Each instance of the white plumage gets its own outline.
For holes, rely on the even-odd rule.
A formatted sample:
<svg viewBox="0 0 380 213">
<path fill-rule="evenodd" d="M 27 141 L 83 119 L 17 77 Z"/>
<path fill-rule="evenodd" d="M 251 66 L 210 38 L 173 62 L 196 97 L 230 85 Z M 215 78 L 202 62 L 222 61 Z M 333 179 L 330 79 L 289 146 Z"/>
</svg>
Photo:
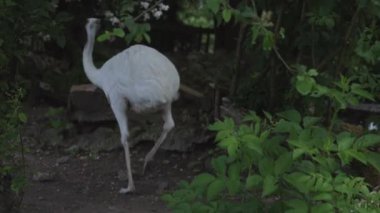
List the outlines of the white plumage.
<svg viewBox="0 0 380 213">
<path fill-rule="evenodd" d="M 172 117 L 171 108 L 171 103 L 177 99 L 180 82 L 179 76 L 175 67 L 168 58 L 154 49 L 143 45 L 135 45 L 130 47 L 114 56 L 110 59 L 98 70 L 93 63 L 92 55 L 96 32 L 99 27 L 99 20 L 94 18 L 89 18 L 86 25 L 87 37 L 87 42 L 83 51 L 83 64 L 85 72 L 90 81 L 102 89 L 106 95 L 117 120 L 120 129 L 121 137 L 121 142 L 124 148 L 128 175 L 128 187 L 120 189 L 120 193 L 127 193 L 135 190 L 132 175 L 130 155 L 128 143 L 128 125 L 126 111 L 128 101 L 132 107 L 132 110 L 139 112 L 151 110 L 162 110 L 164 123 L 163 130 L 160 136 L 151 150 L 145 158 L 143 171 L 147 164 L 154 156 L 159 147 L 165 139 L 168 133 L 175 125 Z"/>
</svg>

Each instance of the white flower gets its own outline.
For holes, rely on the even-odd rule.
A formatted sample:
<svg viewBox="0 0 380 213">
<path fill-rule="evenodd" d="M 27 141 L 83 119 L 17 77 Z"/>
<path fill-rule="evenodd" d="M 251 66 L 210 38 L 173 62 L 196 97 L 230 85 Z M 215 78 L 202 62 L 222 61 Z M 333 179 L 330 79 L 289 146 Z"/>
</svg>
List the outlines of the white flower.
<svg viewBox="0 0 380 213">
<path fill-rule="evenodd" d="M 144 21 L 146 21 L 150 19 L 150 15 L 148 13 L 144 13 L 143 17 Z"/>
<path fill-rule="evenodd" d="M 111 17 L 109 20 L 111 21 L 112 25 L 116 25 L 120 23 L 120 21 L 117 17 L 113 16 L 115 17 Z"/>
<path fill-rule="evenodd" d="M 153 16 L 157 19 L 159 19 L 162 15 L 162 11 L 158 10 L 159 11 L 155 11 L 153 14 Z"/>
<path fill-rule="evenodd" d="M 169 5 L 166 5 L 162 3 L 160 3 L 159 6 L 160 10 L 165 11 L 169 10 Z"/>
<path fill-rule="evenodd" d="M 110 17 L 114 17 L 114 14 L 110 11 L 108 10 L 104 12 L 105 17 L 109 18 Z"/>
<path fill-rule="evenodd" d="M 145 9 L 147 9 L 149 6 L 149 2 L 148 2 L 142 1 L 144 2 L 140 2 L 140 5 Z"/>
</svg>

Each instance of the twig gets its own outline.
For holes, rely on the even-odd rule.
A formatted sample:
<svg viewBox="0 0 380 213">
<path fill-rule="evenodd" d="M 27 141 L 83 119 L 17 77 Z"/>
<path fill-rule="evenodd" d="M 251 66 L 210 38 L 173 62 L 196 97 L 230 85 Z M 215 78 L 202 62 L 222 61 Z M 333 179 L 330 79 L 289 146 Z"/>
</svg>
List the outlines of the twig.
<svg viewBox="0 0 380 213">
<path fill-rule="evenodd" d="M 276 55 L 279 59 L 290 72 L 295 72 L 295 70 L 290 67 L 286 62 L 278 51 L 276 46 L 274 46 L 273 49 Z"/>
<path fill-rule="evenodd" d="M 345 35 L 344 40 L 345 43 L 343 44 L 342 51 L 339 57 L 339 62 L 338 62 L 336 71 L 339 75 L 341 69 L 343 65 L 343 61 L 345 50 L 346 52 L 347 47 L 349 44 L 349 38 L 351 34 L 352 30 L 358 16 L 360 11 L 360 7 L 358 6 L 351 20 L 350 26 L 349 26 Z"/>
<path fill-rule="evenodd" d="M 316 67 L 315 51 L 315 42 L 316 44 L 314 36 L 315 34 L 315 28 L 313 24 L 312 26 L 312 42 L 311 51 L 312 63 L 313 67 Z"/>
<path fill-rule="evenodd" d="M 135 21 L 136 21 L 140 18 L 146 13 L 150 11 L 160 4 L 160 2 L 161 4 L 163 0 L 160 0 L 158 1 L 154 4 L 145 10 L 144 11 L 134 18 L 132 19 Z"/>
<path fill-rule="evenodd" d="M 237 83 L 239 79 L 240 73 L 240 67 L 241 51 L 242 42 L 244 37 L 244 33 L 246 26 L 246 24 L 245 23 L 241 23 L 239 31 L 239 33 L 236 48 L 235 52 L 234 69 L 234 73 L 230 88 L 230 96 L 233 96 L 236 92 L 237 87 Z"/>
<path fill-rule="evenodd" d="M 180 90 L 193 96 L 199 98 L 203 98 L 204 96 L 205 95 L 188 86 L 183 84 L 180 85 Z"/>
<path fill-rule="evenodd" d="M 306 2 L 308 1 L 303 1 L 301 12 L 300 21 L 299 25 L 300 23 L 301 25 L 304 19 L 305 15 Z M 296 60 L 296 64 L 299 64 L 301 60 L 301 56 L 303 55 L 303 48 L 301 48 L 298 52 L 298 54 Z"/>
</svg>

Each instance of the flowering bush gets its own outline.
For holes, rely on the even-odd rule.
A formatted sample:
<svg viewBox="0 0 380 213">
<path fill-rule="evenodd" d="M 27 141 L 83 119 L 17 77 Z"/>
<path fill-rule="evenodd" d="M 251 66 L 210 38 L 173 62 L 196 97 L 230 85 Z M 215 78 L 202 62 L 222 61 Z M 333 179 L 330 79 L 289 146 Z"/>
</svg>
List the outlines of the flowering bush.
<svg viewBox="0 0 380 213">
<path fill-rule="evenodd" d="M 107 30 L 98 36 L 98 41 L 102 41 L 111 40 L 116 37 L 125 38 L 127 43 L 136 42 L 141 42 L 143 41 L 150 42 L 151 39 L 148 33 L 150 30 L 150 25 L 146 22 L 149 22 L 152 18 L 152 17 L 156 20 L 160 19 L 164 14 L 164 12 L 169 10 L 169 5 L 164 4 L 162 0 L 149 0 L 136 2 L 123 0 L 125 1 L 120 1 L 120 5 L 114 5 L 115 8 L 111 8 L 113 11 L 109 10 L 104 11 L 105 19 L 109 21 L 114 28 L 111 30 Z M 128 33 L 125 33 L 125 29 L 128 29 Z"/>
</svg>

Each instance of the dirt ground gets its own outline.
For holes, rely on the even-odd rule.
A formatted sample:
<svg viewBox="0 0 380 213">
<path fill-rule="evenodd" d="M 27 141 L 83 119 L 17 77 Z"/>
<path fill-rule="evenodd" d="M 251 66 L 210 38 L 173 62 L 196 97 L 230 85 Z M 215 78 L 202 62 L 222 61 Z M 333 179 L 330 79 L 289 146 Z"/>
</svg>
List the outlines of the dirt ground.
<svg viewBox="0 0 380 213">
<path fill-rule="evenodd" d="M 125 167 L 123 151 L 119 150 L 113 152 L 100 154 L 97 159 L 92 159 L 88 156 L 82 155 L 71 157 L 65 162 L 59 163 L 63 156 L 48 151 L 38 152 L 31 152 L 26 157 L 29 168 L 28 175 L 28 184 L 26 189 L 21 212 L 30 213 L 34 212 L 39 213 L 82 212 L 84 213 L 89 212 L 93 213 L 98 212 L 131 212 L 135 213 L 144 212 L 170 212 L 160 198 L 163 193 L 173 189 L 180 180 L 189 179 L 201 170 L 204 165 L 198 160 L 205 154 L 200 149 L 190 153 L 178 153 L 166 151 L 162 151 L 158 152 L 154 162 L 152 162 L 144 175 L 141 174 L 141 170 L 144 156 L 151 146 L 150 142 L 135 146 L 132 152 L 134 176 L 137 191 L 132 194 L 119 194 L 118 189 L 127 185 L 127 181 L 119 177 Z M 48 180 L 37 181 L 32 177 L 39 172 L 48 172 L 52 177 L 45 178 Z M 188 162 L 196 162 L 191 164 Z"/>
<path fill-rule="evenodd" d="M 152 141 L 141 142 L 132 148 L 132 163 L 136 192 L 132 194 L 118 194 L 119 188 L 127 186 L 124 154 L 121 148 L 107 152 L 102 152 L 94 156 L 87 152 L 80 152 L 73 155 L 63 151 L 72 144 L 64 144 L 58 147 L 50 146 L 42 146 L 36 141 L 27 141 L 28 152 L 25 157 L 27 166 L 27 184 L 21 210 L 26 213 L 45 213 L 78 212 L 82 213 L 111 212 L 130 212 L 134 213 L 145 212 L 170 212 L 160 197 L 164 193 L 174 189 L 179 180 L 190 180 L 193 176 L 202 171 L 207 167 L 208 152 L 210 144 L 196 145 L 190 152 L 180 152 L 159 150 L 154 159 L 148 166 L 144 175 L 141 174 L 144 156 L 153 145 Z"/>
</svg>

